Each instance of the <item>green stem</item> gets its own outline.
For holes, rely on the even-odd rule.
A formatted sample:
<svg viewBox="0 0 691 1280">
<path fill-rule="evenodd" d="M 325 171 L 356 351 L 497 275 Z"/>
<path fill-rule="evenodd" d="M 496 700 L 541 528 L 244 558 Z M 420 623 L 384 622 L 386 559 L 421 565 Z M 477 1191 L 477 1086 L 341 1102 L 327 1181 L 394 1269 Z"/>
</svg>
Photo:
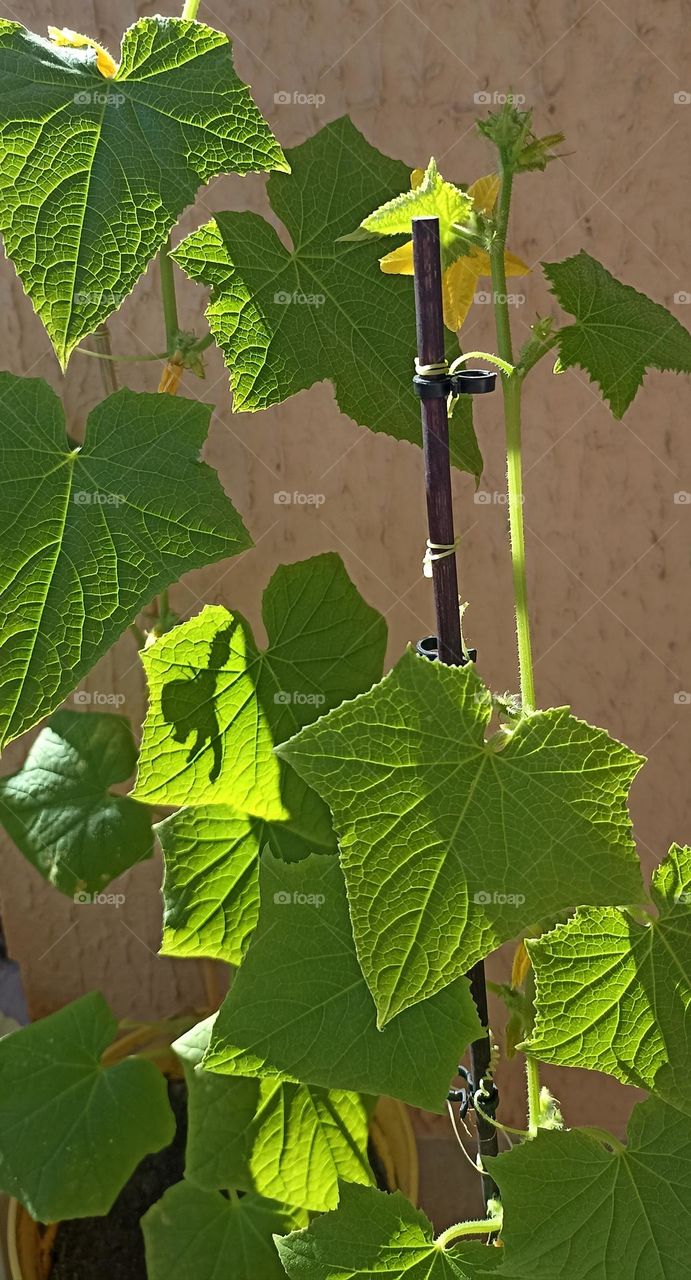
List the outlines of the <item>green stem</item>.
<svg viewBox="0 0 691 1280">
<path fill-rule="evenodd" d="M 526 1056 L 526 1071 L 528 1094 L 528 1134 L 533 1139 L 539 1131 L 540 1107 L 540 1093 L 541 1089 L 538 1064 L 534 1058 Z"/>
<path fill-rule="evenodd" d="M 142 629 L 136 624 L 132 623 L 129 628 L 136 640 L 137 644 L 140 649 L 144 648 L 146 644 L 146 637 Z"/>
<path fill-rule="evenodd" d="M 158 617 L 160 621 L 165 621 L 169 612 L 169 594 L 167 588 L 158 595 Z"/>
<path fill-rule="evenodd" d="M 96 351 L 91 351 L 85 348 L 78 348 L 76 353 L 98 359 L 120 363 L 159 362 L 167 359 L 174 353 L 171 351 L 143 356 L 144 355 L 131 356 L 108 354 Z"/>
<path fill-rule="evenodd" d="M 174 351 L 177 346 L 179 326 L 173 264 L 170 255 L 170 241 L 168 240 L 161 248 L 159 257 L 161 289 L 167 348 L 170 351 Z"/>
<path fill-rule="evenodd" d="M 481 1116 L 498 1130 L 505 1133 L 515 1135 L 524 1139 L 529 1135 L 528 1131 L 499 1122 L 495 1117 L 490 1114 L 485 1112 L 479 1103 L 476 1095 L 474 1102 L 474 1108 Z"/>
<path fill-rule="evenodd" d="M 436 1246 L 441 1249 L 446 1249 L 458 1239 L 468 1235 L 486 1234 L 500 1231 L 502 1224 L 502 1216 L 499 1214 L 483 1219 L 468 1221 L 453 1225 L 438 1236 L 435 1242 Z"/>
<path fill-rule="evenodd" d="M 189 349 L 190 353 L 197 353 L 202 352 L 212 345 L 214 341 L 214 337 L 211 333 L 207 333 L 205 336 L 197 340 Z"/>
<path fill-rule="evenodd" d="M 506 437 L 509 519 L 522 708 L 524 713 L 533 712 L 536 703 L 527 593 L 523 507 L 523 487 L 521 441 L 521 379 L 515 375 L 502 377 Z M 514 365 L 513 348 L 509 315 L 504 257 L 513 179 L 512 171 L 500 161 L 502 183 L 498 201 L 496 230 L 490 251 L 497 347 L 500 357 L 510 365 Z"/>
<path fill-rule="evenodd" d="M 185 0 L 182 16 L 183 19 L 190 20 L 196 20 L 199 9 L 201 0 Z"/>
</svg>

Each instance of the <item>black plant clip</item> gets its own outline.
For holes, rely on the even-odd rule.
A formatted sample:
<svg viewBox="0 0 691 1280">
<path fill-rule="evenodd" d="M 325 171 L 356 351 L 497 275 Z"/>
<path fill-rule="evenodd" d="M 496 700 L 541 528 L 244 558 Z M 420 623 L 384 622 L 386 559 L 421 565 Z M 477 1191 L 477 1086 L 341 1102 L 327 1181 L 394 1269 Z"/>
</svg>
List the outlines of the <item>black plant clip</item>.
<svg viewBox="0 0 691 1280">
<path fill-rule="evenodd" d="M 484 1117 L 494 1118 L 498 1107 L 499 1095 L 497 1087 L 493 1080 L 481 1077 L 477 1089 L 468 1070 L 463 1065 L 459 1065 L 458 1074 L 465 1082 L 464 1086 L 450 1089 L 448 1095 L 448 1103 L 453 1104 L 458 1104 L 460 1117 L 464 1119 L 471 1108 Z"/>
</svg>

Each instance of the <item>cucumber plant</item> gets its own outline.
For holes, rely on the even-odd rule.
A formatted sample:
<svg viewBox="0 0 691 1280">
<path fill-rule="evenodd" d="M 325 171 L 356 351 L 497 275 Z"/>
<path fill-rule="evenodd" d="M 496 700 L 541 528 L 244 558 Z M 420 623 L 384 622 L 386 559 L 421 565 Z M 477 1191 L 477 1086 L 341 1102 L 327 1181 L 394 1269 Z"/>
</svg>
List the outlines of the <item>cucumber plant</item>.
<svg viewBox="0 0 691 1280">
<path fill-rule="evenodd" d="M 566 320 L 538 316 L 527 344 L 514 350 L 506 278 L 529 270 L 506 246 L 512 197 L 521 173 L 546 167 L 560 136 L 541 137 L 511 100 L 478 124 L 494 152 L 489 175 L 463 187 L 381 155 L 343 118 L 285 154 L 234 71 L 227 37 L 198 20 L 199 0 L 187 0 L 182 18 L 143 18 L 125 33 L 118 58 L 86 35 L 51 29 L 45 38 L 0 20 L 0 229 L 10 258 L 64 368 L 83 350 L 114 366 L 102 330 L 158 255 L 166 349 L 158 394 L 116 390 L 91 412 L 81 445 L 69 438 L 58 396 L 41 380 L 1 373 L 3 490 L 0 736 L 5 744 L 43 722 L 21 769 L 0 782 L 0 820 L 39 874 L 77 901 L 98 897 L 116 876 L 153 852 L 151 805 L 175 810 L 155 828 L 165 857 L 163 954 L 224 961 L 235 973 L 227 999 L 174 1043 L 188 1085 L 189 1125 L 185 1175 L 143 1219 L 150 1280 L 231 1275 L 323 1280 L 387 1275 L 528 1280 L 654 1280 L 683 1274 L 691 1238 L 691 1093 L 687 1074 L 691 848 L 675 844 L 645 889 L 626 803 L 641 757 L 563 707 L 538 709 L 533 669 L 523 527 L 521 404 L 524 381 L 551 352 L 557 373 L 579 365 L 599 387 L 615 418 L 624 415 L 649 368 L 691 372 L 691 336 L 665 308 L 617 280 L 588 253 L 542 267 Z M 410 229 L 418 214 L 439 218 L 448 360 L 453 360 L 478 279 L 491 277 L 506 427 L 509 525 L 521 692 L 496 696 L 470 663 L 454 668 L 407 651 L 385 676 L 386 622 L 360 595 L 335 554 L 279 567 L 263 593 L 264 648 L 240 613 L 215 604 L 184 621 L 172 614 L 167 591 L 185 572 L 247 551 L 252 539 L 211 467 L 198 460 L 211 409 L 177 395 L 183 370 L 203 374 L 203 350 L 216 342 L 228 367 L 235 411 L 258 411 L 329 378 L 341 409 L 362 427 L 419 444 L 419 412 L 410 384 L 416 343 Z M 0 1042 L 0 1186 L 43 1222 L 106 1213 L 140 1159 L 170 1141 L 173 1121 L 162 1078 L 150 1060 L 117 1052 L 117 1022 L 96 992 Z M 382 1094 L 443 1114 L 460 1059 L 484 1031 L 465 974 L 499 945 L 517 942 L 504 1050 L 525 1056 L 527 1115 L 510 1151 L 475 1166 L 496 1187 L 485 1216 L 435 1232 L 411 1202 L 376 1188 L 366 1149 L 371 1100 Z M 627 1142 L 601 1129 L 569 1127 L 540 1079 L 539 1062 L 602 1070 L 650 1095 L 633 1110 Z M 139 646 L 150 698 L 141 738 L 118 713 L 58 709 L 100 657 L 130 629 Z M 218 173 L 268 171 L 267 195 L 293 249 L 257 213 L 220 212 L 172 248 L 168 236 L 200 186 Z M 477 481 L 483 462 L 469 407 L 459 400 L 451 418 L 450 461 Z M 178 269 L 210 290 L 206 333 L 181 332 L 174 288 Z M 491 1076 L 469 1089 L 476 1115 L 510 1132 L 485 1103 L 502 1063 L 493 1059 Z M 138 756 L 137 782 L 128 797 L 109 790 L 130 776 Z M 398 238 L 380 262 L 382 235 Z"/>
</svg>

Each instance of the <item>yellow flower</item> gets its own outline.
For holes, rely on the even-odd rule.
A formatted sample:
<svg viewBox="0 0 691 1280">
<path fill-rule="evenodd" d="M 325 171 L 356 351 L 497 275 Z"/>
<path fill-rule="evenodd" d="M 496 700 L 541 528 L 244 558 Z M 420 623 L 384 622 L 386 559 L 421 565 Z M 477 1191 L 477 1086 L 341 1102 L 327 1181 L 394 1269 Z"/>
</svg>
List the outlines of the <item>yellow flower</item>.
<svg viewBox="0 0 691 1280">
<path fill-rule="evenodd" d="M 444 270 L 442 279 L 444 320 L 447 327 L 455 332 L 461 328 L 472 304 L 479 278 L 492 276 L 489 254 L 478 246 L 472 246 L 468 254 L 460 257 Z M 499 190 L 499 177 L 493 174 L 479 179 L 469 187 L 468 194 L 472 197 L 476 209 L 488 215 L 492 212 Z M 413 250 L 411 241 L 380 259 L 381 270 L 388 274 L 413 275 Z M 518 276 L 528 274 L 530 269 L 519 257 L 507 251 L 504 257 L 506 276 Z M 417 169 L 411 173 L 411 188 L 416 189 L 423 180 L 424 171 Z"/>
<path fill-rule="evenodd" d="M 48 33 L 52 42 L 58 46 L 78 49 L 91 48 L 95 50 L 97 55 L 96 61 L 98 69 L 105 78 L 113 78 L 117 71 L 117 64 L 107 50 L 91 38 L 66 28 L 60 29 L 53 26 L 48 26 Z"/>
</svg>

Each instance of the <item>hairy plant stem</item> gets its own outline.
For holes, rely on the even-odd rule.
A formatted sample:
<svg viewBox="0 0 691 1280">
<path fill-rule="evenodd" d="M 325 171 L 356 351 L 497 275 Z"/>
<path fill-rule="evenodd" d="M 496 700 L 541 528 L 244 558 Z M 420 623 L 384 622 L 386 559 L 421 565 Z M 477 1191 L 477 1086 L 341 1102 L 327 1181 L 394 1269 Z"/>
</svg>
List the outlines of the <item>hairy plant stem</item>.
<svg viewBox="0 0 691 1280">
<path fill-rule="evenodd" d="M 179 326 L 173 264 L 170 258 L 170 241 L 168 240 L 161 248 L 159 255 L 161 291 L 167 348 L 168 352 L 176 350 L 179 331 Z"/>
<path fill-rule="evenodd" d="M 509 520 L 522 707 L 525 714 L 535 710 L 535 690 L 528 608 L 523 511 L 523 488 L 521 442 L 521 401 L 522 379 L 515 375 L 502 375 L 506 440 Z M 504 257 L 512 189 L 513 173 L 500 156 L 501 185 L 497 208 L 496 229 L 490 253 L 498 355 L 504 360 L 513 365 L 513 348 L 509 315 Z"/>
<path fill-rule="evenodd" d="M 192 20 L 196 19 L 200 6 L 200 0 L 185 0 L 182 16 L 183 19 Z"/>
<path fill-rule="evenodd" d="M 539 1129 L 540 1109 L 540 1095 L 541 1089 L 538 1064 L 535 1059 L 527 1054 L 526 1059 L 526 1072 L 528 1096 L 528 1134 L 532 1138 L 537 1135 Z"/>
<path fill-rule="evenodd" d="M 500 1214 L 483 1219 L 466 1221 L 452 1226 L 447 1229 L 437 1237 L 435 1243 L 439 1249 L 446 1249 L 457 1240 L 465 1236 L 494 1233 L 500 1230 L 502 1225 L 502 1218 Z"/>
</svg>

